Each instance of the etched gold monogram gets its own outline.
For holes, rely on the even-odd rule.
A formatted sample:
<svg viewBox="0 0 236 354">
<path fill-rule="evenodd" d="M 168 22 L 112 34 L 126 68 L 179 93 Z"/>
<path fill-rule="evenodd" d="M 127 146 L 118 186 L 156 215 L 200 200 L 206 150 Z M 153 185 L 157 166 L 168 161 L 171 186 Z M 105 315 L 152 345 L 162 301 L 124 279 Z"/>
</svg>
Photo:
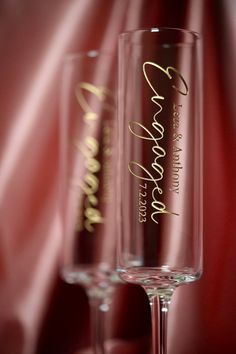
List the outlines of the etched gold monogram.
<svg viewBox="0 0 236 354">
<path fill-rule="evenodd" d="M 179 79 L 182 87 L 170 86 L 178 93 L 186 96 L 188 93 L 188 87 L 183 77 L 175 68 L 170 66 L 165 69 L 157 64 L 149 61 L 143 63 L 143 73 L 146 81 L 154 94 L 151 98 L 151 101 L 156 105 L 157 111 L 153 116 L 153 120 L 151 125 L 153 129 L 149 129 L 142 124 L 136 121 L 129 121 L 129 129 L 132 135 L 142 140 L 147 140 L 152 142 L 152 151 L 154 155 L 153 161 L 151 164 L 151 169 L 147 168 L 137 161 L 131 161 L 128 165 L 128 169 L 133 176 L 143 181 L 151 183 L 155 186 L 152 189 L 152 200 L 151 204 L 153 211 L 151 214 L 151 219 L 158 224 L 158 214 L 166 214 L 179 215 L 179 214 L 168 210 L 166 205 L 160 200 L 160 196 L 164 193 L 159 183 L 163 180 L 165 172 L 163 165 L 163 160 L 166 156 L 166 152 L 161 143 L 164 137 L 165 129 L 159 120 L 163 107 L 160 102 L 161 101 L 165 100 L 165 97 L 159 94 L 147 74 L 147 67 L 152 66 L 160 71 L 171 81 L 175 75 Z"/>
</svg>

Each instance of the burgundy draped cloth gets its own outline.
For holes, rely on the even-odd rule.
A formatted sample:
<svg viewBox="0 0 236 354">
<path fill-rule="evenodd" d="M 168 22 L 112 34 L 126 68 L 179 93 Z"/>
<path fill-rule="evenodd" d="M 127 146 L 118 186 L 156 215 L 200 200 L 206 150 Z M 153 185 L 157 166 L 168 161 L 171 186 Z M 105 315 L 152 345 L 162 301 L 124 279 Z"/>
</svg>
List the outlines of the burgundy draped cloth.
<svg viewBox="0 0 236 354">
<path fill-rule="evenodd" d="M 62 240 L 61 224 L 58 214 L 58 185 L 61 177 L 58 171 L 59 143 L 58 125 L 59 121 L 58 98 L 62 57 L 67 53 L 101 48 L 117 52 L 117 35 L 124 30 L 145 27 L 167 26 L 185 28 L 202 32 L 204 39 L 204 274 L 201 280 L 195 284 L 177 289 L 172 302 L 170 312 L 168 345 L 171 354 L 231 354 L 236 352 L 236 221 L 235 207 L 236 199 L 236 105 L 235 101 L 236 27 L 235 17 L 236 5 L 235 0 L 185 0 L 83 0 L 33 1 L 2 0 L 0 4 L 0 68 L 1 74 L 0 97 L 0 354 L 78 354 L 89 345 L 89 330 L 88 301 L 82 288 L 66 284 L 59 278 L 59 257 Z M 110 353 L 138 353 L 145 354 L 150 352 L 150 312 L 146 296 L 141 288 L 129 285 L 117 289 L 111 312 L 108 345 Z"/>
</svg>

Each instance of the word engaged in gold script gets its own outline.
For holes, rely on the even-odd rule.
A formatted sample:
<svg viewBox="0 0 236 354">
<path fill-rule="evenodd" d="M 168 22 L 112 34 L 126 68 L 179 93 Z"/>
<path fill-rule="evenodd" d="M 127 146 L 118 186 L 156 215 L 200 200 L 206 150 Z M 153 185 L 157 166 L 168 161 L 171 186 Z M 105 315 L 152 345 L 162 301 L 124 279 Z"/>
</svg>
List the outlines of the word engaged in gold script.
<svg viewBox="0 0 236 354">
<path fill-rule="evenodd" d="M 153 186 L 151 194 L 152 200 L 151 205 L 152 209 L 151 218 L 154 222 L 158 224 L 158 214 L 167 214 L 178 215 L 180 214 L 168 210 L 166 204 L 160 200 L 160 196 L 165 195 L 161 186 L 161 181 L 164 179 L 165 171 L 163 162 L 166 156 L 166 152 L 162 144 L 165 132 L 164 124 L 160 122 L 161 113 L 163 110 L 163 105 L 161 104 L 165 99 L 164 95 L 160 94 L 156 84 L 152 83 L 147 73 L 147 68 L 151 66 L 156 70 L 163 74 L 163 78 L 168 80 L 168 83 L 172 84 L 171 88 L 180 94 L 186 96 L 188 93 L 188 87 L 182 75 L 173 67 L 167 67 L 166 69 L 155 63 L 147 61 L 143 65 L 143 73 L 146 81 L 154 94 L 151 98 L 151 100 L 156 106 L 157 110 L 153 117 L 150 129 L 143 124 L 137 121 L 129 121 L 129 129 L 132 135 L 139 139 L 143 140 L 143 142 L 148 141 L 152 143 L 153 161 L 150 166 L 144 166 L 143 164 L 136 161 L 130 161 L 128 168 L 131 174 L 142 182 L 147 183 L 151 183 Z M 178 88 L 172 81 L 173 78 L 178 78 L 180 82 L 180 86 Z M 144 220 L 139 218 L 140 223 L 146 221 L 146 216 Z"/>
<path fill-rule="evenodd" d="M 78 214 L 78 221 L 77 226 L 79 232 L 84 228 L 91 233 L 94 232 L 94 225 L 104 223 L 104 218 L 98 208 L 99 201 L 96 195 L 99 189 L 100 182 L 97 174 L 101 169 L 101 165 L 98 159 L 100 145 L 97 139 L 92 136 L 87 136 L 83 142 L 75 141 L 75 145 L 84 157 L 85 161 L 85 166 L 86 172 L 83 181 L 76 181 L 75 184 L 81 188 L 85 195 L 83 210 L 79 207 Z M 99 108 L 102 102 L 103 110 L 115 110 L 111 103 L 109 103 L 109 99 L 113 97 L 111 91 L 104 87 L 97 87 L 90 83 L 82 82 L 77 85 L 75 91 L 76 99 L 84 113 L 83 119 L 86 124 L 93 125 L 97 123 L 98 119 L 98 115 L 92 107 L 90 102 L 95 104 L 99 103 Z M 86 98 L 89 93 L 90 100 Z M 80 215 L 82 211 L 84 215 Z M 92 100 L 93 97 L 95 101 Z"/>
</svg>

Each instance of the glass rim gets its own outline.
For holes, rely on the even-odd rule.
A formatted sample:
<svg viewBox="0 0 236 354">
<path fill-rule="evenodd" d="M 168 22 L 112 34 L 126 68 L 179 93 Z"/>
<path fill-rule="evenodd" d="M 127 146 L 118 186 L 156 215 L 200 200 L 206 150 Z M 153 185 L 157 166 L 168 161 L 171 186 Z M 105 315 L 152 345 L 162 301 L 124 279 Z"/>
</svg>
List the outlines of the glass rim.
<svg viewBox="0 0 236 354">
<path fill-rule="evenodd" d="M 163 27 L 159 26 L 161 27 L 140 28 L 125 31 L 119 34 L 119 38 L 122 39 L 122 38 L 130 36 L 134 34 L 140 33 L 155 33 L 157 34 L 163 32 L 181 33 L 192 36 L 193 40 L 193 41 L 198 40 L 202 38 L 201 34 L 199 32 L 187 29 L 175 27 Z M 179 43 L 184 43 L 184 41 L 180 41 Z"/>
<path fill-rule="evenodd" d="M 107 56 L 112 56 L 112 52 L 107 51 L 99 49 L 90 49 L 92 50 L 87 50 L 75 52 L 67 53 L 65 54 L 63 59 L 65 62 L 70 61 L 72 61 L 83 58 L 94 59 L 104 55 Z"/>
</svg>

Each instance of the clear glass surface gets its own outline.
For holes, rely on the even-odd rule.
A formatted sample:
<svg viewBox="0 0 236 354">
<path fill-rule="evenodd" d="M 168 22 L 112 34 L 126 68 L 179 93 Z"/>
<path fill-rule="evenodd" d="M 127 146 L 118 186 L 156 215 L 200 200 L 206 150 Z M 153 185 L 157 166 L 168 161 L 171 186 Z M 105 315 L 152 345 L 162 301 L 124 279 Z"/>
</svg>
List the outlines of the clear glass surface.
<svg viewBox="0 0 236 354">
<path fill-rule="evenodd" d="M 174 290 L 177 286 L 198 280 L 202 272 L 202 118 L 201 105 L 202 83 L 201 42 L 197 33 L 179 29 L 163 28 L 155 28 L 121 33 L 119 40 L 119 90 L 118 95 L 119 155 L 118 208 L 119 231 L 118 270 L 123 280 L 143 286 L 149 297 L 152 310 L 153 332 L 153 354 L 167 354 L 166 326 L 168 307 Z"/>
<path fill-rule="evenodd" d="M 104 353 L 104 313 L 108 312 L 114 285 L 120 280 L 115 270 L 116 237 L 115 220 L 115 212 L 116 202 L 114 165 L 115 161 L 114 154 L 115 110 L 115 92 L 114 77 L 115 67 L 114 58 L 111 54 L 94 51 L 68 55 L 63 64 L 63 71 L 61 89 L 61 102 L 60 141 L 61 173 L 63 177 L 61 193 L 62 199 L 62 206 L 61 210 L 63 231 L 63 245 L 61 261 L 61 273 L 66 282 L 83 286 L 87 293 L 90 301 L 94 353 L 99 354 Z"/>
</svg>

